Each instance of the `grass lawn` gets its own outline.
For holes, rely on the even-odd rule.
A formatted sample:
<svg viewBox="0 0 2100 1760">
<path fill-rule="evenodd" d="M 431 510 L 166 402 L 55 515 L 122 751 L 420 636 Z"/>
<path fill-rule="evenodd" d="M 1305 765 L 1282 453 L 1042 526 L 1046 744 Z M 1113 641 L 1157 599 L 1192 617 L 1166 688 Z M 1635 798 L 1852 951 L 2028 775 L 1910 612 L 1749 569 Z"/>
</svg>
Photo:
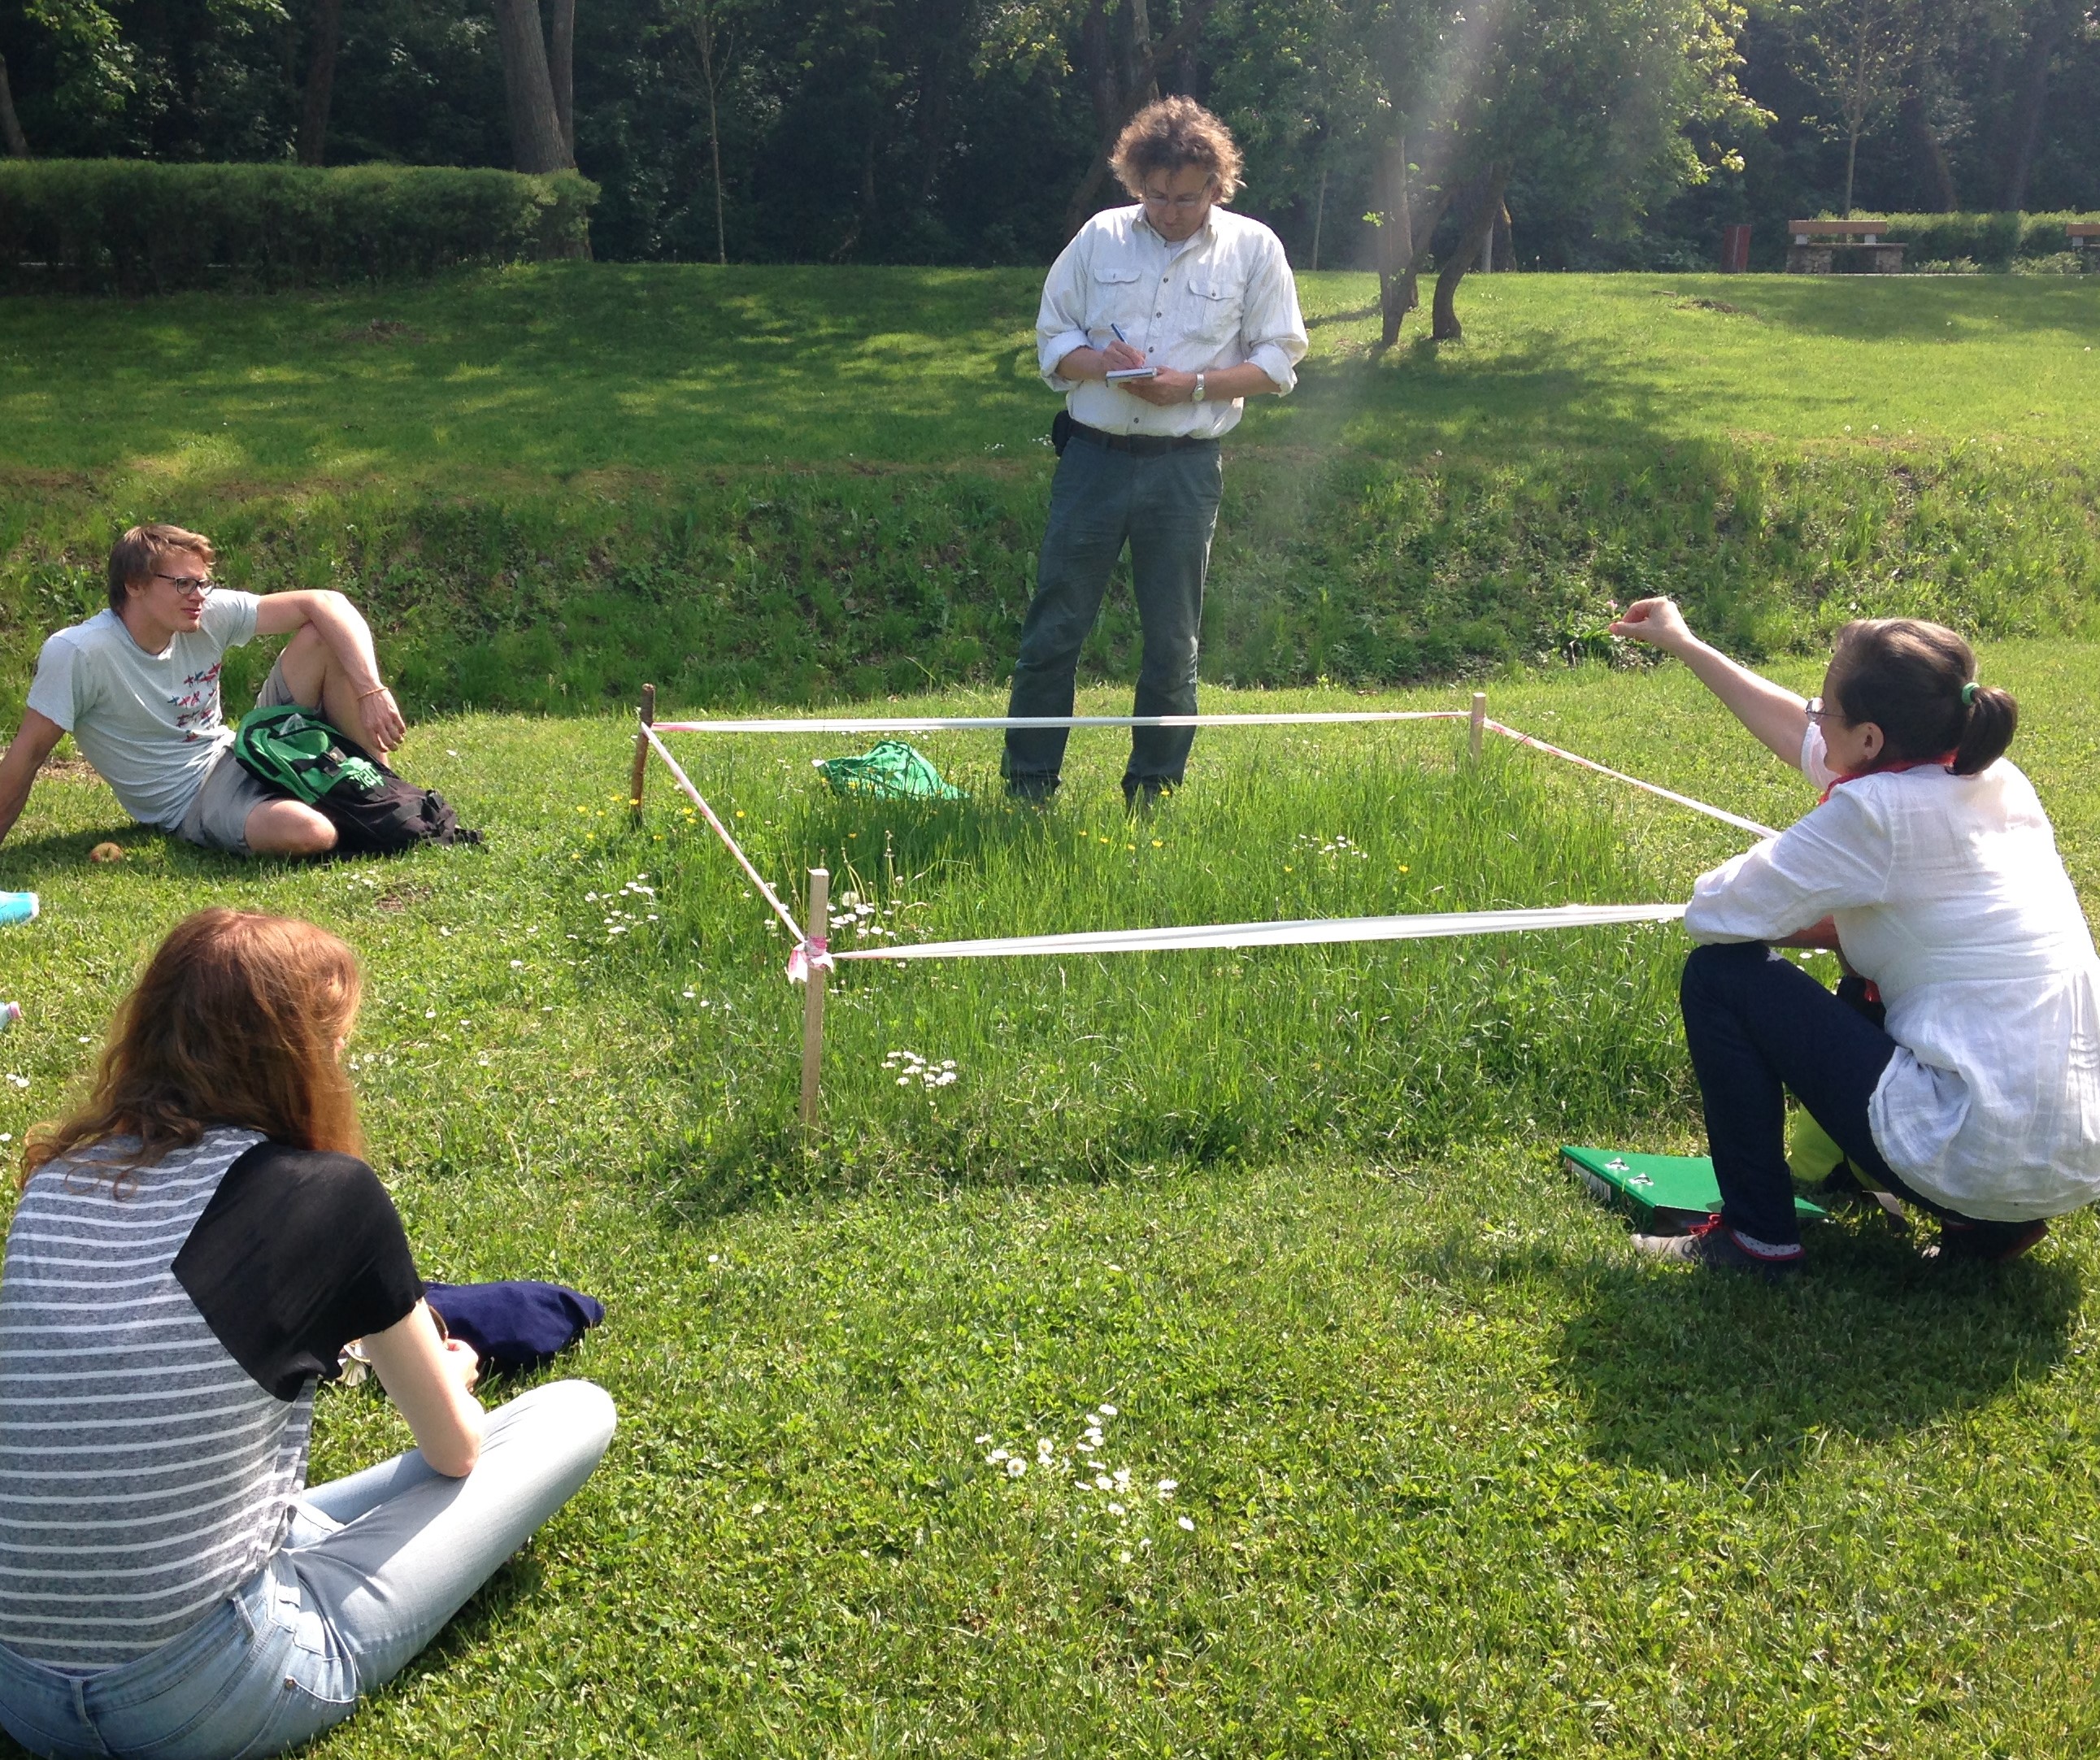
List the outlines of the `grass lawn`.
<svg viewBox="0 0 2100 1760">
<path fill-rule="evenodd" d="M 651 680 L 684 702 L 823 701 L 1002 682 L 1015 653 L 1048 492 L 1049 396 L 1032 367 L 1035 272 L 559 264 L 346 293 L 0 302 L 0 720 L 19 707 L 43 633 L 97 608 L 109 537 L 134 520 L 174 518 L 218 539 L 234 584 L 348 587 L 373 616 L 389 668 L 413 708 L 600 712 Z M 1832 628 L 1855 613 L 1928 615 L 1988 637 L 2100 636 L 2100 488 L 2093 461 L 2100 393 L 2100 283 L 2091 279 L 1489 276 L 1467 282 L 1462 346 L 1410 343 L 1374 362 L 1370 277 L 1306 276 L 1313 351 L 1291 399 L 1258 402 L 1233 440 L 1203 644 L 1208 677 L 1242 686 L 1386 685 L 1533 664 L 1595 642 L 1606 602 L 1666 590 L 1740 652 L 1823 651 Z M 1135 617 L 1112 609 L 1086 658 L 1092 676 L 1128 677 L 1136 664 Z"/>
<path fill-rule="evenodd" d="M 404 758 L 493 834 L 487 849 L 307 868 L 236 865 L 128 830 L 101 785 L 71 770 L 46 780 L 0 858 L 0 886 L 40 889 L 46 915 L 0 937 L 27 1020 L 0 1041 L 0 1127 L 15 1141 L 86 1067 L 111 1000 L 165 926 L 205 898 L 309 915 L 351 937 L 368 963 L 368 1008 L 351 1048 L 378 1165 L 431 1277 L 554 1276 L 604 1296 L 611 1316 L 576 1360 L 618 1401 L 623 1427 L 598 1477 L 404 1677 L 314 1752 L 340 1757 L 504 1753 L 2068 1755 L 2100 1739 L 2100 1588 L 2087 1540 L 2100 1521 L 2092 1218 L 2071 1218 L 2031 1260 L 1992 1275 L 1931 1277 L 1892 1236 L 1849 1220 L 1817 1231 L 1811 1273 L 1788 1290 L 1648 1268 L 1554 1163 L 1567 1136 L 1669 1149 L 1696 1137 L 1668 1002 L 1683 942 L 1664 929 L 1276 954 L 849 969 L 834 991 L 827 1146 L 805 1160 L 789 1135 L 796 1011 L 777 938 L 658 776 L 638 832 L 620 807 L 629 734 L 618 721 L 481 716 L 419 726 Z M 1735 835 L 1515 751 L 1467 772 L 1451 729 L 1204 734 L 1189 790 L 1133 837 L 1114 806 L 1113 736 L 1082 735 L 1070 792 L 1047 818 L 845 809 L 818 793 L 802 742 L 680 743 L 774 872 L 823 856 L 910 935 L 1595 898 L 1670 898 Z M 1492 685 L 1502 719 L 1772 823 L 1808 799 L 1673 666 L 1630 675 L 1586 669 Z M 2089 904 L 2100 889 L 2100 742 L 2084 712 L 2098 650 L 2060 642 L 1988 648 L 1983 672 L 2023 699 L 2020 742 Z M 323 1396 L 314 1473 L 329 1477 L 404 1445 L 387 1408 L 362 1390 Z M 959 1070 L 951 1087 L 898 1086 L 884 1055 L 906 1048 Z M 960 739 L 927 743 L 982 797 L 992 753 Z M 1211 707 L 1366 699 L 1214 692 Z M 113 831 L 133 854 L 115 868 L 83 858 Z"/>
<path fill-rule="evenodd" d="M 15 473 L 95 474 L 115 492 L 165 496 L 224 488 L 499 485 L 547 478 L 678 482 L 699 469 L 791 463 L 974 464 L 1034 457 L 1052 404 L 1035 375 L 1033 324 L 1041 276 L 1035 271 L 551 264 L 351 293 L 185 296 L 143 302 L 15 298 L 0 302 L 0 430 Z M 1440 448 L 1501 461 L 1521 446 L 1610 447 L 1728 436 L 1868 448 L 1914 441 L 2089 449 L 2100 434 L 2100 283 L 2078 278 L 1510 276 L 1470 279 L 1462 289 L 1463 348 L 1405 345 L 1374 366 L 1375 279 L 1329 272 L 1300 278 L 1313 346 L 1302 396 L 1255 407 L 1241 442 L 1250 448 L 1349 448 L 1411 461 Z"/>
</svg>

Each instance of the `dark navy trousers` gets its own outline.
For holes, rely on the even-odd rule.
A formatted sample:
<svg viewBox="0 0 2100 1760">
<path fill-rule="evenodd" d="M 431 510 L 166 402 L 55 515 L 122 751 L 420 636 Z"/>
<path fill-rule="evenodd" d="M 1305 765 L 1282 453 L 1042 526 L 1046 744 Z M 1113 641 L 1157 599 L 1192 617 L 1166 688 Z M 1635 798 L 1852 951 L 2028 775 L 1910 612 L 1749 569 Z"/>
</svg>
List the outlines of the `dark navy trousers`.
<svg viewBox="0 0 2100 1760">
<path fill-rule="evenodd" d="M 1680 991 L 1686 1040 L 1701 1093 L 1710 1146 L 1727 1224 L 1740 1233 L 1773 1245 L 1796 1245 L 1800 1238 L 1785 1152 L 1785 1092 L 1790 1090 L 1854 1164 L 1874 1182 L 1930 1214 L 1969 1221 L 1910 1189 L 1881 1157 L 1868 1121 L 1868 1105 L 1895 1048 L 1862 981 L 1847 977 L 1835 995 L 1788 959 L 1761 943 L 1700 946 L 1686 961 Z M 2023 1225 L 1979 1221 L 1976 1229 L 2016 1235 Z"/>
<path fill-rule="evenodd" d="M 1095 624 L 1117 558 L 1127 544 L 1144 646 L 1133 712 L 1139 716 L 1193 714 L 1197 709 L 1198 652 L 1206 575 L 1221 490 L 1221 452 L 1216 442 L 1198 442 L 1151 456 L 1113 451 L 1074 435 L 1058 462 L 1039 562 L 1035 593 L 1025 620 L 1008 711 L 1012 717 L 1070 717 L 1074 712 L 1075 673 L 1083 646 Z M 1066 730 L 1009 730 L 1003 767 L 1015 792 L 1045 795 L 1055 788 L 1067 740 Z M 1193 729 L 1134 729 L 1125 787 L 1177 785 L 1182 781 Z"/>
</svg>

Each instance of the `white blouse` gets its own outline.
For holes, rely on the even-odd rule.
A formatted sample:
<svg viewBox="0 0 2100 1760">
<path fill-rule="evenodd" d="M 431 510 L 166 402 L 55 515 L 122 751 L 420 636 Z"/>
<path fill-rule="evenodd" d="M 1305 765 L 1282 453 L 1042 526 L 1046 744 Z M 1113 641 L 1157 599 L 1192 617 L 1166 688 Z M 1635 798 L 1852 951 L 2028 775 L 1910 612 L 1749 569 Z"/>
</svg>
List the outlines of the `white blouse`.
<svg viewBox="0 0 2100 1760">
<path fill-rule="evenodd" d="M 1897 1048 L 1871 1099 L 1868 1123 L 1881 1153 L 1907 1184 L 1961 1214 L 1983 1220 L 2024 1220 L 2063 1214 L 2100 1198 L 2100 959 L 2035 789 L 2018 767 L 2002 759 L 1974 778 L 1957 777 L 1937 765 L 1870 774 L 1832 787 L 1829 799 L 1788 830 L 1699 878 L 1683 921 L 1696 942 L 1737 942 L 1780 937 L 1833 915 L 1847 961 L 1877 986 Z M 1831 785 L 1820 727 L 1810 725 L 1800 767 L 1819 787 Z"/>
</svg>

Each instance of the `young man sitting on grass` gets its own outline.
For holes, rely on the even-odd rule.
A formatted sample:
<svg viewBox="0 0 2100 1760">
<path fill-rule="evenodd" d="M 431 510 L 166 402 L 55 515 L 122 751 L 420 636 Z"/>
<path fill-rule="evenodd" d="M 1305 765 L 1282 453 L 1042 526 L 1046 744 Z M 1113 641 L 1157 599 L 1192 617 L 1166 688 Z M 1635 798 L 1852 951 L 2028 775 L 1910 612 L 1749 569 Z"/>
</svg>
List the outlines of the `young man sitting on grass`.
<svg viewBox="0 0 2100 1760">
<path fill-rule="evenodd" d="M 406 726 L 391 693 L 381 681 L 368 625 L 341 593 L 307 589 L 259 596 L 214 585 L 214 550 L 205 536 L 170 524 L 129 529 L 113 545 L 108 565 L 108 608 L 45 641 L 20 730 L 0 763 L 0 840 L 15 826 L 43 761 L 67 732 L 134 818 L 202 845 L 242 855 L 318 856 L 336 847 L 338 830 L 318 809 L 280 795 L 246 771 L 232 756 L 233 732 L 222 718 L 219 681 L 223 651 L 258 636 L 292 635 L 258 695 L 259 706 L 294 704 L 318 711 L 337 728 L 382 758 L 400 741 Z"/>
</svg>

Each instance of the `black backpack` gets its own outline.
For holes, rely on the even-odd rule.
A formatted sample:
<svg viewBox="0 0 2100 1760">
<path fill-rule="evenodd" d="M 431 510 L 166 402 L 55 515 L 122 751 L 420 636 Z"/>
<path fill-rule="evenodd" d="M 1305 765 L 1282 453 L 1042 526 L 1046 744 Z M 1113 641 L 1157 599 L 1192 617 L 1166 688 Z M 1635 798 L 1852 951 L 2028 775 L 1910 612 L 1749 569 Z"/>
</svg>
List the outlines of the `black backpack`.
<svg viewBox="0 0 2100 1760">
<path fill-rule="evenodd" d="M 339 854 L 396 854 L 419 844 L 480 844 L 482 835 L 461 825 L 455 810 L 435 791 L 418 788 L 319 717 L 290 704 L 254 710 L 244 717 L 236 737 L 234 756 L 249 773 L 279 792 L 311 805 L 336 827 Z"/>
</svg>

